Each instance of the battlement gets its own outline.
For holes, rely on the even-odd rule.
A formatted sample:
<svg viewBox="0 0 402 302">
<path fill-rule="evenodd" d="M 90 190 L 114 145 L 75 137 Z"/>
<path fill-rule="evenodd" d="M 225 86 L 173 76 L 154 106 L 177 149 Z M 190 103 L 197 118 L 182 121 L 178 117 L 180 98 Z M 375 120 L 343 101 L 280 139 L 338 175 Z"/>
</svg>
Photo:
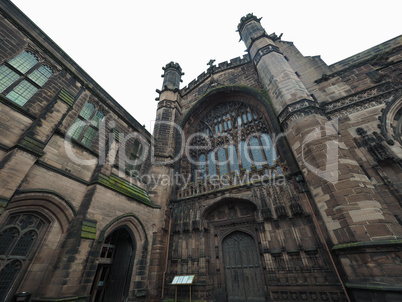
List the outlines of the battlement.
<svg viewBox="0 0 402 302">
<path fill-rule="evenodd" d="M 214 65 L 207 70 L 200 74 L 197 78 L 192 81 L 186 86 L 180 90 L 182 95 L 185 95 L 195 87 L 197 86 L 203 81 L 211 75 L 209 74 L 221 72 L 225 70 L 239 66 L 247 63 L 251 61 L 248 54 L 246 54 L 241 57 L 240 56 L 232 59 L 229 61 L 225 61 L 220 63 L 216 66 Z"/>
</svg>

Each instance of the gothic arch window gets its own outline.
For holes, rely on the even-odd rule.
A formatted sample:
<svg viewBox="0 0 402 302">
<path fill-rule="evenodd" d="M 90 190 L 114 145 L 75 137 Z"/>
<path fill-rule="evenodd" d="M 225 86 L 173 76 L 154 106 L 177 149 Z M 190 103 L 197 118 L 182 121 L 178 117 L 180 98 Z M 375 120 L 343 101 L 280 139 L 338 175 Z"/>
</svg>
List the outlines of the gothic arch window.
<svg viewBox="0 0 402 302">
<path fill-rule="evenodd" d="M 201 118 L 191 134 L 190 147 L 190 160 L 193 180 L 205 179 L 206 176 L 212 177 L 216 176 L 221 177 L 226 174 L 237 173 L 241 171 L 250 171 L 254 167 L 260 169 L 266 164 L 272 165 L 277 158 L 276 152 L 271 139 L 268 133 L 268 128 L 261 112 L 251 105 L 237 101 L 219 103 L 214 107 Z"/>
<path fill-rule="evenodd" d="M 9 61 L 0 66 L 0 93 L 4 94 L 9 99 L 18 105 L 22 106 L 44 85 L 53 74 L 53 70 L 48 66 L 39 62 L 38 58 L 32 53 L 28 51 L 25 51 L 20 54 Z"/>
<path fill-rule="evenodd" d="M 24 271 L 35 253 L 35 251 L 45 232 L 48 226 L 47 222 L 39 216 L 31 213 L 18 213 L 10 216 L 3 227 L 0 230 L 0 301 L 5 301 L 17 287 L 16 281 Z"/>
<path fill-rule="evenodd" d="M 88 147 L 91 145 L 99 130 L 100 124 L 104 118 L 103 112 L 99 110 L 95 110 L 95 106 L 91 103 L 87 102 L 72 126 L 69 129 L 67 133 L 70 137 L 83 144 Z"/>
</svg>

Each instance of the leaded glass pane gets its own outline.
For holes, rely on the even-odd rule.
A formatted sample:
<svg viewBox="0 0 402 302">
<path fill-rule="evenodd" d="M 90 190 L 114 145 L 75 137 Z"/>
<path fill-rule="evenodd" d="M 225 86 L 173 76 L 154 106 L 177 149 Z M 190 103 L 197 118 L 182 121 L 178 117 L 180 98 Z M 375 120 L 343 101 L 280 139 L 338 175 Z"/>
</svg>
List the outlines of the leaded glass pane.
<svg viewBox="0 0 402 302">
<path fill-rule="evenodd" d="M 104 116 L 102 112 L 101 111 L 97 111 L 92 119 L 91 123 L 96 127 L 99 128 L 100 122 L 103 120 Z"/>
<path fill-rule="evenodd" d="M 48 67 L 44 65 L 42 65 L 37 69 L 32 72 L 28 77 L 40 86 L 43 86 L 48 80 L 53 73 L 51 69 Z"/>
<path fill-rule="evenodd" d="M 222 148 L 218 150 L 218 156 L 219 164 L 220 176 L 223 176 L 224 174 L 228 174 L 227 161 L 226 157 L 226 153 L 225 149 Z"/>
<path fill-rule="evenodd" d="M 81 110 L 80 115 L 82 117 L 87 120 L 89 120 L 91 117 L 95 109 L 94 105 L 90 103 L 86 103 L 83 109 Z"/>
<path fill-rule="evenodd" d="M 269 141 L 265 140 L 265 147 L 261 142 L 260 137 L 260 133 L 267 133 L 268 129 L 263 115 L 255 108 L 245 103 L 233 101 L 218 104 L 203 116 L 197 126 L 194 133 L 206 133 L 207 140 L 198 140 L 191 144 L 198 147 L 209 144 L 209 148 L 215 148 L 219 149 L 216 155 L 211 151 L 207 156 L 207 160 L 208 173 L 210 177 L 216 175 L 216 170 L 219 164 L 219 174 L 231 173 L 235 171 L 240 173 L 240 168 L 250 171 L 253 165 L 260 169 L 268 161 L 264 154 L 269 151 L 270 155 L 269 157 L 271 165 L 276 158 L 275 150 L 266 150 Z M 203 152 L 194 151 L 194 157 L 199 159 L 198 169 L 202 170 L 203 164 L 201 155 Z M 188 169 L 185 165 L 182 170 Z M 221 163 L 228 161 L 225 165 Z M 195 168 L 192 166 L 192 173 Z"/>
<path fill-rule="evenodd" d="M 78 118 L 74 123 L 69 129 L 67 133 L 67 135 L 77 140 L 78 140 L 82 132 L 87 124 L 88 123 Z"/>
<path fill-rule="evenodd" d="M 7 88 L 19 78 L 19 75 L 6 66 L 4 66 L 4 65 L 0 67 L 0 92 L 2 92 Z"/>
<path fill-rule="evenodd" d="M 14 280 L 18 274 L 21 269 L 21 263 L 18 261 L 13 261 L 9 263 L 0 271 L 0 301 L 5 301 L 6 298 L 9 293 L 9 290 L 12 285 Z"/>
<path fill-rule="evenodd" d="M 248 150 L 247 144 L 243 141 L 242 140 L 239 144 L 239 151 L 242 164 L 243 168 L 244 168 L 248 171 L 252 170 L 251 169 L 251 159 Z"/>
<path fill-rule="evenodd" d="M 203 179 L 206 177 L 206 165 L 207 167 L 206 160 L 206 156 L 203 154 L 202 153 L 199 157 L 199 176 L 202 180 Z"/>
<path fill-rule="evenodd" d="M 81 141 L 84 145 L 89 146 L 90 146 L 92 142 L 95 137 L 97 132 L 98 131 L 91 127 L 88 127 L 85 132 L 83 137 Z"/>
<path fill-rule="evenodd" d="M 12 252 L 11 251 L 11 255 L 18 256 L 27 256 L 30 249 L 35 241 L 37 237 L 37 235 L 35 231 L 28 231 L 20 237 Z"/>
<path fill-rule="evenodd" d="M 233 145 L 228 147 L 228 150 L 229 164 L 231 172 L 237 171 L 239 174 L 239 171 L 240 173 L 238 160 L 235 147 Z"/>
<path fill-rule="evenodd" d="M 36 56 L 29 52 L 26 52 L 26 51 L 9 61 L 10 66 L 11 65 L 22 73 L 26 74 L 25 73 L 38 63 Z"/>
<path fill-rule="evenodd" d="M 208 155 L 208 163 L 209 175 L 210 177 L 214 177 L 216 174 L 217 176 L 216 167 L 215 153 L 211 151 Z"/>
<path fill-rule="evenodd" d="M 251 152 L 253 157 L 253 164 L 258 168 L 262 168 L 262 164 L 266 163 L 265 162 L 258 139 L 254 137 L 253 137 L 249 140 Z"/>
<path fill-rule="evenodd" d="M 13 101 L 14 102 L 22 106 L 27 102 L 30 98 L 38 89 L 27 81 L 25 80 L 24 80 L 14 88 L 6 97 Z"/>
<path fill-rule="evenodd" d="M 277 158 L 276 152 L 271 139 L 269 135 L 265 134 L 262 134 L 261 137 L 261 142 L 263 146 L 264 151 L 269 164 L 272 165 L 273 165 L 274 160 L 278 159 Z"/>
<path fill-rule="evenodd" d="M 14 241 L 18 236 L 18 230 L 15 228 L 9 228 L 5 230 L 0 234 L 0 255 L 4 255 L 10 247 Z"/>
</svg>

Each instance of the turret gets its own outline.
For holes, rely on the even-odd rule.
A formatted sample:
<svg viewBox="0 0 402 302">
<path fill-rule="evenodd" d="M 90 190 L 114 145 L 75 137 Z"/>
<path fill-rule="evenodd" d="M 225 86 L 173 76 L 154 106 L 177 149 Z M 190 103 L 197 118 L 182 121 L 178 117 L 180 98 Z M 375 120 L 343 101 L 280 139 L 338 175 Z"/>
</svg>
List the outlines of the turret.
<svg viewBox="0 0 402 302">
<path fill-rule="evenodd" d="M 158 106 L 154 131 L 154 136 L 156 141 L 155 148 L 155 153 L 156 161 L 168 162 L 174 158 L 175 150 L 175 139 L 177 132 L 175 122 L 177 119 L 177 115 L 180 115 L 179 94 L 180 82 L 182 82 L 181 77 L 184 73 L 178 63 L 171 62 L 161 69 L 165 70 L 162 75 L 163 79 L 162 90 L 155 90 L 159 93 L 159 97 L 155 99 L 159 101 Z"/>
<path fill-rule="evenodd" d="M 157 90 L 155 91 L 161 95 L 155 100 L 159 101 L 167 98 L 168 99 L 174 100 L 174 96 L 180 88 L 180 84 L 182 81 L 180 76 L 184 75 L 180 66 L 178 63 L 171 62 L 167 64 L 166 65 L 166 66 L 162 68 L 164 70 L 164 74 L 160 76 L 164 78 L 162 86 L 162 90 Z"/>
<path fill-rule="evenodd" d="M 311 106 L 318 107 L 307 90 L 281 52 L 275 42 L 279 39 L 275 34 L 268 35 L 260 23 L 260 19 L 252 14 L 249 14 L 242 18 L 238 26 L 238 31 L 249 52 L 251 59 L 256 67 L 261 81 L 264 87 L 269 93 L 277 115 L 281 115 L 282 111 L 289 105 L 301 101 L 306 101 Z M 283 116 L 282 120 L 287 117 Z"/>
</svg>

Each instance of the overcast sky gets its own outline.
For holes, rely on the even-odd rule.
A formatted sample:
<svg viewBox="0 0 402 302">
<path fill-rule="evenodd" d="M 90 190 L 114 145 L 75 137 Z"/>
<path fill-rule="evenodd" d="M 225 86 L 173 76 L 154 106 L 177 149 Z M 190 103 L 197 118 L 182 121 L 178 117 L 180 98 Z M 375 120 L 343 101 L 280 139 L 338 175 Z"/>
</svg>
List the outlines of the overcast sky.
<svg viewBox="0 0 402 302">
<path fill-rule="evenodd" d="M 209 67 L 206 65 L 210 59 L 215 59 L 217 64 L 245 54 L 246 47 L 243 42 L 239 42 L 239 35 L 236 31 L 241 17 L 251 13 L 262 19 L 261 23 L 268 33 L 283 34 L 282 40 L 293 42 L 305 57 L 319 55 L 329 65 L 402 34 L 401 16 L 402 0 L 384 0 L 380 1 L 364 0 L 349 0 L 327 1 L 323 0 L 237 1 L 210 0 L 198 1 L 75 0 L 11 0 L 20 9 L 118 102 L 151 132 L 157 106 L 155 89 L 161 89 L 163 66 L 172 61 L 179 63 L 184 73 L 181 89 Z"/>
</svg>

